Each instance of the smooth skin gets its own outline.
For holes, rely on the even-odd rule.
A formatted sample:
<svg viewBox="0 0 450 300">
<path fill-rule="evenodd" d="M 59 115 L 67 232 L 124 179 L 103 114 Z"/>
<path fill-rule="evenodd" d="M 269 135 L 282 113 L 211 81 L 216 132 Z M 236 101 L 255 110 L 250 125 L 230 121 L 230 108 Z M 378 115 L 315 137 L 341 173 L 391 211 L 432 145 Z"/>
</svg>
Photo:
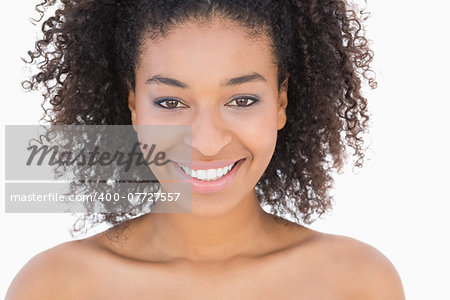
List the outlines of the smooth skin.
<svg viewBox="0 0 450 300">
<path fill-rule="evenodd" d="M 136 88 L 130 90 L 129 105 L 134 125 L 164 124 L 192 126 L 191 146 L 193 161 L 235 160 L 246 158 L 230 188 L 212 194 L 193 193 L 192 213 L 185 214 L 167 213 L 150 213 L 129 221 L 119 240 L 108 239 L 109 230 L 89 238 L 65 243 L 43 252 L 29 261 L 16 277 L 10 287 L 6 299 L 354 299 L 405 299 L 402 284 L 397 271 L 387 258 L 373 247 L 351 238 L 318 232 L 268 214 L 259 206 L 254 188 L 269 163 L 275 148 L 277 132 L 286 124 L 287 94 L 287 80 L 279 93 L 277 87 L 277 70 L 267 36 L 263 34 L 258 39 L 250 38 L 244 30 L 224 20 L 216 20 L 204 25 L 190 22 L 180 25 L 158 41 L 148 39 L 144 42 L 136 73 Z M 263 77 L 235 85 L 223 86 L 229 79 L 257 73 Z M 183 87 L 178 87 L 165 81 L 147 81 L 155 75 L 176 79 Z M 162 103 L 166 108 L 154 104 L 154 100 L 172 96 L 181 102 Z M 242 94 L 256 96 L 260 101 L 233 101 L 234 97 Z"/>
</svg>

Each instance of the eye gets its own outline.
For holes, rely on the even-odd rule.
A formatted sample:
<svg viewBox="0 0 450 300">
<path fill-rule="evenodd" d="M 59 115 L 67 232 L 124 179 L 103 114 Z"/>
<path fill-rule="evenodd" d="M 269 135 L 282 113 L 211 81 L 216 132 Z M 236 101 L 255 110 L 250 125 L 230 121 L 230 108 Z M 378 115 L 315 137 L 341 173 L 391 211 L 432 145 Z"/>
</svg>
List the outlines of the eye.
<svg viewBox="0 0 450 300">
<path fill-rule="evenodd" d="M 245 96 L 240 96 L 236 97 L 229 102 L 228 103 L 227 105 L 229 106 L 242 107 L 246 107 L 250 106 L 259 101 L 259 99 L 255 97 L 251 96 L 247 96 L 243 95 Z M 236 103 L 234 104 L 229 104 L 231 103 Z"/>
<path fill-rule="evenodd" d="M 165 109 L 176 109 L 188 107 L 188 106 L 183 103 L 179 100 L 172 98 L 165 98 L 163 99 L 162 99 L 154 101 L 155 104 Z"/>
</svg>

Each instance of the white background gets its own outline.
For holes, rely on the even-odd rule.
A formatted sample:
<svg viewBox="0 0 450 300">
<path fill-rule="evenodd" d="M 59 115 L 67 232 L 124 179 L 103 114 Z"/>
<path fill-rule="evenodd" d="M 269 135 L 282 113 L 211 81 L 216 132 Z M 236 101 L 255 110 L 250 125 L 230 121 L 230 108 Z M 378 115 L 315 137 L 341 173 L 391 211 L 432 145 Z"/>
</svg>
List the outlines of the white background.
<svg viewBox="0 0 450 300">
<path fill-rule="evenodd" d="M 450 278 L 449 205 L 448 185 L 450 165 L 448 160 L 449 100 L 449 23 L 443 1 L 429 1 L 425 7 L 423 1 L 405 1 L 369 0 L 368 9 L 373 14 L 367 23 L 368 35 L 372 41 L 375 54 L 374 68 L 377 73 L 378 89 L 373 91 L 366 89 L 365 96 L 369 98 L 372 117 L 369 140 L 370 148 L 365 167 L 354 174 L 349 167 L 345 174 L 336 177 L 335 196 L 336 204 L 332 213 L 314 224 L 312 228 L 332 233 L 351 236 L 374 246 L 387 256 L 396 267 L 403 281 L 407 299 L 450 299 L 449 282 Z M 36 124 L 42 113 L 40 106 L 41 100 L 39 93 L 23 93 L 18 82 L 24 79 L 23 64 L 20 59 L 33 45 L 37 29 L 29 23 L 28 17 L 35 15 L 31 1 L 6 1 L 1 21 L 1 98 L 0 162 L 4 167 L 4 124 Z M 68 229 L 74 221 L 72 217 L 59 214 L 4 214 L 4 172 L 0 172 L 2 205 L 0 216 L 1 244 L 1 264 L 0 297 L 4 297 L 6 290 L 14 276 L 32 256 L 55 245 L 71 239 Z"/>
</svg>

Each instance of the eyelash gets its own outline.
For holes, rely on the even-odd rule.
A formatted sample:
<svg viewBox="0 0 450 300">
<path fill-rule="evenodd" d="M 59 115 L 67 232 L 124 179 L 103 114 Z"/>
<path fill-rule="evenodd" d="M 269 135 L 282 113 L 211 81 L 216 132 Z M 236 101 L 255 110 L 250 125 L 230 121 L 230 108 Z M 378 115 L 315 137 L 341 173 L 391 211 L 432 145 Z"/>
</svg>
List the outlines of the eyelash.
<svg viewBox="0 0 450 300">
<path fill-rule="evenodd" d="M 165 98 L 157 100 L 154 101 L 155 105 L 156 105 L 164 109 L 171 110 L 175 110 L 187 107 L 189 107 L 183 103 L 183 102 L 175 98 Z M 242 106 L 236 105 L 226 105 L 228 106 L 232 106 L 240 108 L 246 108 L 260 101 L 257 97 L 245 95 L 241 95 L 235 97 L 229 102 L 227 104 L 232 102 L 235 101 L 243 99 L 253 101 L 250 104 Z M 161 104 L 162 103 L 166 102 L 168 101 L 177 101 L 177 107 L 179 103 L 183 104 L 185 106 L 179 107 L 170 108 Z"/>
</svg>

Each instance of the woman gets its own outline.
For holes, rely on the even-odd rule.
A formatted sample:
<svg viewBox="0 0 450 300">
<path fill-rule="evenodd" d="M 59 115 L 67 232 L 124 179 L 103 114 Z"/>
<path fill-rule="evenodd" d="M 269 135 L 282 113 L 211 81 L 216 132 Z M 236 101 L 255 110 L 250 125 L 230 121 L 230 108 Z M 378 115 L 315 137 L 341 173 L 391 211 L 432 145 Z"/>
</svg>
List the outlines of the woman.
<svg viewBox="0 0 450 300">
<path fill-rule="evenodd" d="M 92 237 L 63 244 L 37 255 L 17 275 L 8 292 L 7 299 L 263 299 L 404 299 L 401 282 L 395 268 L 378 250 L 354 239 L 317 232 L 297 223 L 310 223 L 330 208 L 332 198 L 327 194 L 332 185 L 331 171 L 342 167 L 345 156 L 345 143 L 355 149 L 356 165 L 360 166 L 363 158 L 361 133 L 367 126 L 366 100 L 360 93 L 362 79 L 374 87 L 369 66 L 373 56 L 361 31 L 361 22 L 356 13 L 341 0 L 319 1 L 111 1 L 104 0 L 68 1 L 43 26 L 44 37 L 30 54 L 32 59 L 44 59 L 39 71 L 27 84 L 30 89 L 44 85 L 53 108 L 45 112 L 51 124 L 88 124 L 179 125 L 192 126 L 192 139 L 184 144 L 192 151 L 192 169 L 169 164 L 168 169 L 188 177 L 192 187 L 192 214 L 148 213 L 135 217 L 118 214 L 95 214 L 87 216 L 92 223 L 105 222 L 115 225 L 110 230 Z M 54 4 L 46 1 L 39 8 Z M 232 167 L 225 176 L 222 169 Z"/>
</svg>

